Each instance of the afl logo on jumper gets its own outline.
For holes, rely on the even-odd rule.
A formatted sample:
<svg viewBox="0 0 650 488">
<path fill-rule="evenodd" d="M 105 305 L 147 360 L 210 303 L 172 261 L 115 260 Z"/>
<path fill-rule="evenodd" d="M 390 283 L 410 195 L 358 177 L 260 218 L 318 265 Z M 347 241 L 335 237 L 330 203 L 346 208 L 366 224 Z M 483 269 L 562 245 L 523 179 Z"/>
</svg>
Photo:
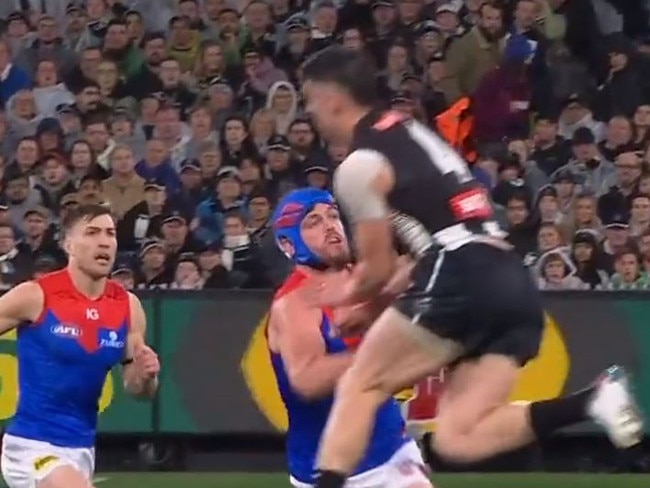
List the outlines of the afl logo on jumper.
<svg viewBox="0 0 650 488">
<path fill-rule="evenodd" d="M 68 324 L 58 324 L 51 327 L 50 332 L 54 335 L 60 337 L 77 338 L 82 335 L 82 330 L 78 327 L 74 325 Z"/>
<path fill-rule="evenodd" d="M 119 340 L 119 336 L 117 332 L 112 330 L 110 331 L 101 330 L 100 333 L 100 347 L 115 348 L 123 348 L 125 344 L 124 340 Z"/>
</svg>

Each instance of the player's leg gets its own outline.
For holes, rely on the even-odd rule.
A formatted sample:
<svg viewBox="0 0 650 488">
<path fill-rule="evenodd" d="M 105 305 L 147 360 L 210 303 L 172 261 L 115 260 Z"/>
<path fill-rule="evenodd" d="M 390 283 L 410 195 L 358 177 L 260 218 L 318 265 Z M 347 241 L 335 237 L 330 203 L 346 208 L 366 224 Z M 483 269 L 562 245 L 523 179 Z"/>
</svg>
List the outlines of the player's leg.
<svg viewBox="0 0 650 488">
<path fill-rule="evenodd" d="M 408 317 L 391 307 L 384 312 L 368 332 L 355 355 L 353 363 L 338 383 L 333 407 L 321 441 L 318 464 L 321 473 L 317 487 L 342 487 L 345 476 L 353 471 L 365 451 L 374 423 L 375 414 L 381 404 L 401 388 L 415 383 L 423 377 L 458 357 L 461 351 L 460 345 L 452 341 L 440 338 L 414 325 Z"/>
<path fill-rule="evenodd" d="M 642 427 L 642 420 L 634 411 L 634 400 L 622 379 L 606 377 L 590 388 L 570 396 L 525 404 L 510 404 L 509 398 L 517 380 L 520 367 L 537 354 L 544 325 L 543 311 L 539 295 L 526 272 L 513 257 L 485 245 L 466 259 L 477 271 L 476 279 L 467 284 L 468 310 L 473 311 L 466 319 L 474 322 L 475 327 L 468 327 L 463 342 L 477 359 L 462 361 L 451 374 L 439 403 L 436 434 L 432 439 L 439 454 L 458 462 L 471 462 L 522 447 L 535 440 L 544 438 L 559 429 L 588 419 L 595 405 L 599 411 L 597 416 L 619 448 L 638 443 Z M 500 262 L 500 273 L 488 274 L 485 262 Z"/>
<path fill-rule="evenodd" d="M 414 441 L 410 441 L 399 450 L 395 454 L 389 461 L 386 466 L 384 488 L 432 488 L 432 484 L 429 478 L 430 472 L 424 461 L 420 450 L 418 446 Z"/>
<path fill-rule="evenodd" d="M 44 477 L 36 482 L 36 488 L 94 488 L 90 481 L 77 469 L 70 465 L 61 465 L 55 468 Z"/>
</svg>

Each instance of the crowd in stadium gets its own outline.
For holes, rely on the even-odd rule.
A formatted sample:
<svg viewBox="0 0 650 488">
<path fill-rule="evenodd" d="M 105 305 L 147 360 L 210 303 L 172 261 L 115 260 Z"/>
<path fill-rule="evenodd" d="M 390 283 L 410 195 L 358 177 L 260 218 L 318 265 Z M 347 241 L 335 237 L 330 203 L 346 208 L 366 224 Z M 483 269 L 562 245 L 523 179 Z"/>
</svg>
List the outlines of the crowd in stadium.
<svg viewBox="0 0 650 488">
<path fill-rule="evenodd" d="M 334 43 L 365 52 L 378 67 L 377 87 L 386 105 L 434 128 L 470 161 L 476 176 L 491 192 L 500 224 L 543 289 L 650 290 L 650 24 L 645 0 L 314 0 L 85 0 L 2 0 L 0 53 L 0 192 L 0 282 L 3 289 L 66 264 L 58 223 L 69 209 L 82 203 L 106 203 L 115 213 L 120 254 L 112 277 L 135 289 L 270 288 L 279 285 L 290 265 L 276 246 L 268 223 L 275 201 L 289 190 L 307 185 L 328 189 L 333 169 L 346 157 L 346 146 L 322 141 L 303 107 L 300 88 L 301 64 L 308 56 Z"/>
</svg>

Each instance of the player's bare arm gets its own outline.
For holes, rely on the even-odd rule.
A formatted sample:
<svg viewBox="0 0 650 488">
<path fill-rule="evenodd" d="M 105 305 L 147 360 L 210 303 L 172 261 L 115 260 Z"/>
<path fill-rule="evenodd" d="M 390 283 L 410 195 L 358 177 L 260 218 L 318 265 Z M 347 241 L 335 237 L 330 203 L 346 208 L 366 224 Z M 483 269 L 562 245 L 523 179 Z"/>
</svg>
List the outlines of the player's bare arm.
<svg viewBox="0 0 650 488">
<path fill-rule="evenodd" d="M 353 355 L 349 352 L 328 354 L 320 332 L 322 313 L 320 309 L 308 305 L 297 290 L 279 300 L 272 307 L 269 325 L 269 341 L 271 349 L 279 352 L 283 360 L 291 386 L 298 394 L 308 399 L 317 399 L 331 394 L 338 379 L 349 366 Z"/>
<path fill-rule="evenodd" d="M 42 289 L 37 283 L 29 281 L 21 284 L 10 290 L 0 297 L 0 335 L 18 327 L 21 323 L 35 321 L 41 313 L 44 305 L 44 298 Z"/>
<path fill-rule="evenodd" d="M 373 150 L 359 149 L 350 154 L 337 170 L 334 181 L 335 193 L 354 227 L 354 240 L 356 244 L 359 262 L 354 269 L 346 304 L 352 304 L 372 298 L 387 285 L 396 268 L 396 255 L 393 245 L 393 238 L 389 216 L 390 212 L 386 197 L 394 185 L 394 176 L 391 167 L 382 154 Z"/>
<path fill-rule="evenodd" d="M 160 369 L 160 365 L 157 354 L 145 343 L 146 325 L 146 317 L 140 301 L 135 295 L 129 293 L 129 297 L 131 313 L 131 327 L 127 337 L 126 354 L 123 369 L 124 389 L 134 396 L 151 398 L 156 394 L 158 387 L 158 373 Z"/>
</svg>

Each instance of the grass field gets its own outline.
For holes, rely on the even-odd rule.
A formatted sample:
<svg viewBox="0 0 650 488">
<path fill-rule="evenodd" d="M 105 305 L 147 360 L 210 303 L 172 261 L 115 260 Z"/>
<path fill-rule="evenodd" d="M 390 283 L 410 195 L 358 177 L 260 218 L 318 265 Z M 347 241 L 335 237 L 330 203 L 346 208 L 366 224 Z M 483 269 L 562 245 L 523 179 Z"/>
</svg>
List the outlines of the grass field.
<svg viewBox="0 0 650 488">
<path fill-rule="evenodd" d="M 580 474 L 536 474 L 462 474 L 434 475 L 433 480 L 436 488 L 646 488 L 650 487 L 650 475 L 602 475 Z M 101 473 L 95 477 L 96 488 L 289 488 L 287 476 L 281 473 L 265 474 L 218 473 Z"/>
</svg>

